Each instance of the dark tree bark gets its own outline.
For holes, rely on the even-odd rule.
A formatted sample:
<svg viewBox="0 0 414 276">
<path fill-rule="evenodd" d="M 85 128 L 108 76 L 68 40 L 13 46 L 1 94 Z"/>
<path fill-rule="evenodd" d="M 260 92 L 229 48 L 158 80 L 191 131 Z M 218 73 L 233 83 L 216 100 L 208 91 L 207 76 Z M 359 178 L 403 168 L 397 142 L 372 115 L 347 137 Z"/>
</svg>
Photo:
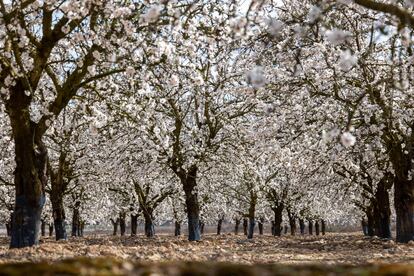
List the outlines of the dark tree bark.
<svg viewBox="0 0 414 276">
<path fill-rule="evenodd" d="M 65 215 L 63 207 L 63 201 L 61 207 L 61 208 L 53 210 L 54 223 L 55 227 L 55 234 L 56 240 L 65 240 L 67 239 L 66 226 Z"/>
<path fill-rule="evenodd" d="M 41 220 L 41 235 L 42 237 L 46 236 L 46 222 L 43 220 Z"/>
<path fill-rule="evenodd" d="M 313 221 L 312 220 L 308 220 L 308 231 L 309 235 L 313 235 Z"/>
<path fill-rule="evenodd" d="M 320 221 L 316 220 L 315 225 L 315 232 L 316 236 L 319 236 L 320 234 L 319 222 Z"/>
<path fill-rule="evenodd" d="M 238 235 L 239 231 L 239 229 L 241 221 L 240 219 L 235 219 L 235 235 Z"/>
<path fill-rule="evenodd" d="M 248 234 L 247 238 L 249 239 L 253 239 L 254 233 L 254 229 L 256 224 L 255 219 L 254 217 L 249 217 L 249 221 Z"/>
<path fill-rule="evenodd" d="M 378 182 L 377 189 L 375 193 L 375 197 L 373 201 L 373 209 L 374 229 L 375 235 L 381 238 L 389 239 L 392 237 L 391 230 L 391 215 L 389 195 L 389 190 L 392 186 L 394 178 L 392 174 L 388 173 Z"/>
<path fill-rule="evenodd" d="M 244 235 L 247 236 L 248 234 L 248 221 L 245 217 L 243 220 L 243 227 Z"/>
<path fill-rule="evenodd" d="M 303 235 L 305 234 L 305 224 L 304 219 L 300 218 L 302 219 L 299 219 L 300 232 L 302 236 Z"/>
<path fill-rule="evenodd" d="M 223 220 L 221 217 L 218 221 L 217 228 L 217 235 L 221 235 L 222 227 Z"/>
<path fill-rule="evenodd" d="M 181 235 L 181 226 L 180 222 L 176 221 L 175 222 L 175 229 L 174 234 L 176 237 Z"/>
<path fill-rule="evenodd" d="M 85 221 L 81 221 L 80 223 L 79 232 L 79 237 L 83 237 L 84 235 L 84 233 Z"/>
<path fill-rule="evenodd" d="M 6 223 L 6 232 L 8 237 L 12 236 L 11 235 L 11 224 L 10 223 Z"/>
<path fill-rule="evenodd" d="M 411 135 L 407 136 L 402 140 L 398 140 L 393 133 L 393 129 L 384 129 L 385 131 L 383 138 L 387 144 L 388 151 L 391 163 L 394 170 L 394 202 L 396 214 L 396 238 L 397 242 L 406 243 L 414 239 L 414 180 L 410 175 L 413 169 L 414 149 L 414 123 L 411 121 Z M 405 143 L 405 147 L 401 146 Z"/>
<path fill-rule="evenodd" d="M 135 215 L 131 214 L 131 236 L 136 236 L 137 234 L 138 219 L 138 215 Z"/>
<path fill-rule="evenodd" d="M 121 212 L 119 215 L 119 219 L 120 231 L 121 236 L 124 236 L 126 232 L 126 214 L 125 212 Z"/>
<path fill-rule="evenodd" d="M 193 166 L 189 168 L 186 174 L 181 171 L 177 173 L 179 176 L 184 189 L 187 214 L 188 222 L 188 237 L 189 241 L 197 241 L 201 240 L 200 221 L 199 212 L 200 214 L 199 208 L 198 195 L 195 191 L 196 185 L 197 170 L 198 170 L 197 166 Z"/>
<path fill-rule="evenodd" d="M 368 207 L 366 211 L 367 221 L 367 227 L 368 237 L 369 235 L 371 237 L 375 235 L 374 223 L 374 219 L 372 207 Z"/>
<path fill-rule="evenodd" d="M 49 223 L 49 237 L 53 236 L 54 227 L 53 223 Z"/>
<path fill-rule="evenodd" d="M 113 236 L 116 236 L 117 235 L 119 220 L 119 218 L 118 218 L 115 220 L 111 219 L 111 222 L 113 226 Z"/>
<path fill-rule="evenodd" d="M 414 180 L 404 180 L 396 178 L 394 185 L 394 201 L 397 219 L 396 224 L 396 230 L 397 234 L 396 241 L 403 243 L 407 243 L 412 240 L 414 240 Z"/>
<path fill-rule="evenodd" d="M 288 232 L 288 227 L 285 223 L 284 228 L 284 234 L 287 234 Z"/>
<path fill-rule="evenodd" d="M 145 235 L 149 238 L 151 238 L 155 236 L 155 229 L 152 216 L 150 215 L 144 215 L 145 225 Z"/>
<path fill-rule="evenodd" d="M 251 192 L 250 199 L 250 203 L 248 213 L 249 225 L 248 230 L 248 234 L 247 238 L 250 239 L 252 239 L 254 235 L 254 229 L 256 224 L 255 219 L 255 215 L 256 199 L 257 199 L 256 195 Z"/>
<path fill-rule="evenodd" d="M 361 225 L 364 236 L 368 236 L 368 226 L 367 221 L 363 218 L 361 221 Z"/>
<path fill-rule="evenodd" d="M 288 208 L 287 210 L 289 221 L 289 223 L 291 235 L 295 235 L 296 231 L 296 217 Z"/>
<path fill-rule="evenodd" d="M 321 220 L 321 231 L 322 235 L 325 235 L 326 233 L 326 224 L 325 220 Z"/>
<path fill-rule="evenodd" d="M 14 207 L 10 246 L 12 248 L 21 248 L 35 245 L 39 243 L 39 236 L 41 215 L 45 200 L 45 187 L 48 178 L 47 173 L 47 162 L 48 156 L 47 149 L 42 140 L 43 132 L 36 132 L 37 125 L 30 120 L 30 111 L 31 97 L 25 95 L 26 86 L 23 79 L 18 79 L 14 87 L 11 89 L 10 98 L 6 103 L 6 107 L 10 120 L 15 148 L 15 169 L 14 173 L 15 195 L 15 202 Z"/>
<path fill-rule="evenodd" d="M 264 219 L 262 218 L 260 218 L 258 222 L 259 234 L 259 235 L 263 235 L 264 229 Z"/>
<path fill-rule="evenodd" d="M 80 215 L 79 211 L 80 207 L 80 202 L 78 201 L 76 201 L 73 207 L 72 222 L 72 228 L 71 235 L 72 237 L 76 237 L 79 236 L 80 222 Z M 60 224 L 59 226 L 55 225 L 55 232 L 61 231 L 63 230 L 57 228 L 60 227 Z M 57 237 L 57 234 L 56 235 Z"/>
<path fill-rule="evenodd" d="M 200 226 L 200 233 L 203 234 L 204 234 L 205 224 L 203 221 L 200 221 L 199 226 L 200 224 L 199 228 Z"/>
<path fill-rule="evenodd" d="M 272 209 L 274 213 L 274 236 L 281 236 L 282 232 L 283 214 L 284 206 L 283 204 L 279 204 L 277 207 Z"/>
</svg>

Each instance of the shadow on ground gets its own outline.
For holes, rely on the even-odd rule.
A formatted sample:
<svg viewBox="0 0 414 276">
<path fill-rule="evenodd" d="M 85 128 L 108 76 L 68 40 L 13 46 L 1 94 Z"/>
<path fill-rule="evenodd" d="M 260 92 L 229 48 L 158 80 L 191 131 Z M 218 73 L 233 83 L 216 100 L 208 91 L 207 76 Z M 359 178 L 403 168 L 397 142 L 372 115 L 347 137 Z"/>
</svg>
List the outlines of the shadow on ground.
<svg viewBox="0 0 414 276">
<path fill-rule="evenodd" d="M 306 275 L 310 276 L 317 275 L 393 275 L 414 275 L 414 265 L 393 264 L 383 265 L 359 266 L 333 266 L 311 265 L 302 266 L 298 265 L 269 265 L 265 264 L 257 265 L 246 265 L 225 263 L 203 262 L 192 262 L 150 263 L 145 264 L 128 262 L 116 259 L 106 258 L 75 258 L 52 263 L 24 263 L 6 264 L 0 265 L 0 275 L 110 275 L 120 275 L 183 276 L 197 275 L 204 276 L 229 276 L 246 275 L 251 276 L 274 275 Z"/>
</svg>

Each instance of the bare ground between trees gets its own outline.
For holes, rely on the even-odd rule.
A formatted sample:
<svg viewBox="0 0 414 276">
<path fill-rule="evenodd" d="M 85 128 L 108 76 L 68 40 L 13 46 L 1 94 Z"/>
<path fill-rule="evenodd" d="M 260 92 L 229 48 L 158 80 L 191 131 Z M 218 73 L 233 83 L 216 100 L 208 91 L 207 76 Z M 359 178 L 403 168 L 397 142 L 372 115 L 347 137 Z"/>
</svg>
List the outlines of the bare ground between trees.
<svg viewBox="0 0 414 276">
<path fill-rule="evenodd" d="M 237 236 L 230 234 L 218 236 L 210 234 L 203 236 L 203 242 L 188 242 L 184 236 L 178 238 L 165 235 L 159 235 L 152 239 L 139 235 L 135 237 L 125 236 L 89 235 L 84 238 L 71 238 L 67 241 L 56 242 L 51 238 L 42 238 L 39 246 L 21 249 L 8 249 L 9 238 L 0 238 L 0 263 L 55 261 L 75 257 L 108 257 L 135 262 L 198 261 L 230 262 L 244 264 L 265 264 L 269 263 L 288 264 L 313 264 L 334 265 L 338 264 L 355 265 L 361 265 L 385 263 L 405 263 L 414 264 L 414 244 L 398 244 L 392 241 L 384 241 L 374 238 L 366 238 L 358 233 L 329 233 L 325 236 L 291 236 L 273 237 L 268 235 L 257 236 L 252 240 L 248 240 L 242 235 Z"/>
</svg>

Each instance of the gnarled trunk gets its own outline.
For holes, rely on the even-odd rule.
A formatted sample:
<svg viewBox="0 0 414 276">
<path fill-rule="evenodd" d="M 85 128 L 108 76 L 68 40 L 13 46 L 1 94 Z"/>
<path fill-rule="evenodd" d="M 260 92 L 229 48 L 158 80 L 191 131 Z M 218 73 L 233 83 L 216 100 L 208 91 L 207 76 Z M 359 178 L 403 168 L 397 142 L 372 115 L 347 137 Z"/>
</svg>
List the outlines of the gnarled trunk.
<svg viewBox="0 0 414 276">
<path fill-rule="evenodd" d="M 370 206 L 366 211 L 367 219 L 367 228 L 368 236 L 372 236 L 371 237 L 375 235 L 374 224 L 374 218 L 373 214 L 372 209 Z"/>
<path fill-rule="evenodd" d="M 144 215 L 145 225 L 145 235 L 149 238 L 151 238 L 155 236 L 155 229 L 152 216 L 150 215 Z"/>
<path fill-rule="evenodd" d="M 24 92 L 25 89 L 21 81 L 19 80 L 11 93 L 11 96 L 6 105 L 12 129 L 15 146 L 15 169 L 14 173 L 15 195 L 15 200 L 12 225 L 10 248 L 20 248 L 35 245 L 39 243 L 39 236 L 41 216 L 42 211 L 45 201 L 45 186 L 47 182 L 47 161 L 48 155 L 46 147 L 42 141 L 41 133 L 35 133 L 36 124 L 31 121 L 29 109 L 30 101 L 30 97 L 26 96 Z"/>
<path fill-rule="evenodd" d="M 381 238 L 389 239 L 392 237 L 391 232 L 391 214 L 390 205 L 389 194 L 388 190 L 392 187 L 394 178 L 391 173 L 387 173 L 379 182 L 375 193 L 375 197 L 373 200 L 373 207 L 374 229 L 375 235 Z"/>
</svg>

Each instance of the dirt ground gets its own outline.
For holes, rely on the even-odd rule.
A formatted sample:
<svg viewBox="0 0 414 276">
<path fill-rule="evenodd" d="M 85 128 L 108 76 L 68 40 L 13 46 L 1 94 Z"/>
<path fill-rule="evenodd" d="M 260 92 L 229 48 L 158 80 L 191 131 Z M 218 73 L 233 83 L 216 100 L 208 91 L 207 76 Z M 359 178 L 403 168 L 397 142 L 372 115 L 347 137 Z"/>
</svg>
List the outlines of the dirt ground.
<svg viewBox="0 0 414 276">
<path fill-rule="evenodd" d="M 210 234 L 203 237 L 203 241 L 194 243 L 186 241 L 185 237 L 178 238 L 165 235 L 159 235 L 152 239 L 139 235 L 135 237 L 125 236 L 125 237 L 102 235 L 90 235 L 83 238 L 71 238 L 67 241 L 57 242 L 50 238 L 42 238 L 40 245 L 32 248 L 16 249 L 8 249 L 8 238 L 0 238 L 0 263 L 37 262 L 44 261 L 48 262 L 77 257 L 107 257 L 134 262 L 156 263 L 154 262 L 192 261 L 199 262 L 203 261 L 224 262 L 243 264 L 312 264 L 335 265 L 339 264 L 352 265 L 361 265 L 389 263 L 397 263 L 414 264 L 414 243 L 406 244 L 398 244 L 393 241 L 385 241 L 375 238 L 366 238 L 358 233 L 347 233 L 337 234 L 329 233 L 325 236 L 294 236 L 273 237 L 268 235 L 262 236 L 257 236 L 252 240 L 248 240 L 242 235 L 237 236 L 230 234 L 218 236 Z"/>
</svg>

